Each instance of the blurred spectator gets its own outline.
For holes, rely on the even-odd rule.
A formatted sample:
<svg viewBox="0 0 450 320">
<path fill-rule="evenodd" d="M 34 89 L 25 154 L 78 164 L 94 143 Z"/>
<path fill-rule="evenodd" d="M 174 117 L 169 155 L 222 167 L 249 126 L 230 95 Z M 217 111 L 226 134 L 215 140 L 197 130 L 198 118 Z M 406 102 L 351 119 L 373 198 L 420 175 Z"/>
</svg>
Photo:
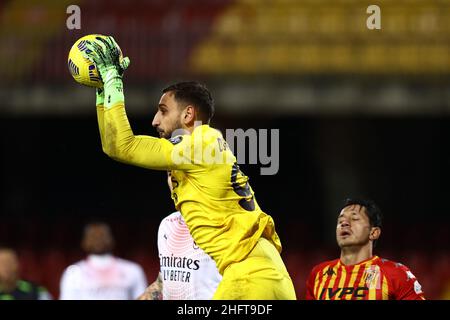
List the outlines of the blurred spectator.
<svg viewBox="0 0 450 320">
<path fill-rule="evenodd" d="M 89 224 L 85 227 L 82 242 L 82 248 L 88 254 L 87 258 L 68 267 L 63 273 L 60 285 L 60 300 L 127 300 L 136 299 L 145 289 L 147 285 L 147 280 L 142 268 L 136 263 L 115 257 L 111 254 L 114 244 L 114 240 L 110 228 L 106 223 L 99 222 Z"/>
<path fill-rule="evenodd" d="M 16 252 L 12 249 L 6 247 L 2 248 L 0 246 L 0 300 L 51 300 L 52 298 L 47 289 L 31 282 L 20 279 L 19 274 L 20 266 Z"/>
</svg>

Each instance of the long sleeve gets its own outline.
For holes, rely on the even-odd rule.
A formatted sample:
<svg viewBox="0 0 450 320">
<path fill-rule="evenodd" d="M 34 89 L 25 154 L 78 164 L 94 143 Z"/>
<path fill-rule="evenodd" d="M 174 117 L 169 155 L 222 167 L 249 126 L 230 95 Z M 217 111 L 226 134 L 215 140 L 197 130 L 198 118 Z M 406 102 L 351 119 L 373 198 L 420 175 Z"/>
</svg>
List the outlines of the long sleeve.
<svg viewBox="0 0 450 320">
<path fill-rule="evenodd" d="M 190 170 L 200 170 L 204 163 L 196 161 L 194 154 L 202 152 L 203 145 L 194 143 L 195 139 L 191 139 L 191 135 L 184 135 L 170 140 L 148 136 L 135 136 L 132 130 L 127 117 L 124 105 L 118 104 L 111 108 L 106 108 L 103 112 L 103 129 L 100 124 L 102 115 L 99 111 L 99 127 L 103 137 L 102 142 L 104 152 L 114 159 L 121 162 L 154 170 L 170 170 L 174 169 L 187 171 Z"/>
<path fill-rule="evenodd" d="M 168 140 L 147 136 L 135 136 L 130 126 L 123 104 L 104 110 L 102 113 L 100 107 L 97 108 L 98 112 L 99 129 L 102 134 L 102 144 L 104 152 L 114 159 L 118 161 L 126 163 L 151 169 L 162 170 L 167 170 L 172 168 L 173 164 L 171 160 L 171 153 L 173 149 L 173 145 Z M 102 120 L 103 115 L 103 124 Z"/>
<path fill-rule="evenodd" d="M 96 108 L 97 114 L 97 118 L 100 136 L 102 147 L 103 151 L 106 152 L 105 150 L 104 133 L 104 111 L 105 109 L 103 105 L 97 105 Z"/>
</svg>

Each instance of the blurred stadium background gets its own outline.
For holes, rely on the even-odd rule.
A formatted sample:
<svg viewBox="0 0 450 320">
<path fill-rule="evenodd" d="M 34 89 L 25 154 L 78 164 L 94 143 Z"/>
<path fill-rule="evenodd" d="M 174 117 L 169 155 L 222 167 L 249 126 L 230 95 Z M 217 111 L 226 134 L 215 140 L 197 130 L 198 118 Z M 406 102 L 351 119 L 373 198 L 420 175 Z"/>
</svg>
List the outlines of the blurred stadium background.
<svg viewBox="0 0 450 320">
<path fill-rule="evenodd" d="M 280 170 L 276 176 L 259 176 L 259 165 L 243 165 L 262 208 L 274 217 L 284 248 L 283 256 L 295 283 L 298 297 L 303 299 L 306 279 L 311 267 L 320 261 L 337 258 L 339 252 L 334 239 L 335 221 L 342 202 L 348 196 L 370 197 L 379 204 L 385 216 L 383 232 L 375 254 L 407 264 L 420 280 L 428 299 L 444 299 L 450 292 L 450 116 L 450 2 L 446 0 L 333 0 L 154 0 L 46 1 L 4 0 L 0 3 L 0 146 L 1 150 L 0 243 L 12 245 L 20 254 L 23 277 L 45 285 L 58 298 L 60 275 L 66 266 L 83 257 L 79 245 L 82 226 L 93 217 L 111 223 L 116 239 L 116 254 L 143 264 L 150 282 L 156 277 L 158 269 L 156 234 L 160 220 L 174 210 L 165 183 L 165 174 L 122 165 L 107 158 L 101 151 L 95 114 L 93 90 L 75 84 L 67 69 L 67 54 L 73 42 L 84 34 L 97 33 L 112 34 L 133 62 L 126 75 L 125 86 L 128 111 L 135 133 L 154 135 L 151 122 L 162 87 L 177 80 L 196 79 L 206 83 L 216 97 L 217 111 L 214 124 L 219 128 L 280 128 Z M 381 6 L 381 30 L 368 30 L 366 9 L 371 3 Z M 68 30 L 66 8 L 73 3 L 81 7 L 81 30 Z"/>
</svg>

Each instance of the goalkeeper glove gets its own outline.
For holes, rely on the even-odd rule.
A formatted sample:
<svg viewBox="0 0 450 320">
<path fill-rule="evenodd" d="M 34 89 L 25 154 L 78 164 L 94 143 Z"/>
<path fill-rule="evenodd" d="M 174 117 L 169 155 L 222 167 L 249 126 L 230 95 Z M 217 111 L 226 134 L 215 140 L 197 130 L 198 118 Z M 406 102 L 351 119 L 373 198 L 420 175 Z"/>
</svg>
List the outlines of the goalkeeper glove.
<svg viewBox="0 0 450 320">
<path fill-rule="evenodd" d="M 121 59 L 121 52 L 120 48 L 113 38 L 109 36 L 107 37 L 96 37 L 96 41 L 89 41 L 87 44 L 87 50 L 84 51 L 86 58 L 87 58 L 94 62 L 101 77 L 104 85 L 103 89 L 97 89 L 97 105 L 102 104 L 106 96 L 106 99 L 104 105 L 107 109 L 119 103 L 124 102 L 123 85 L 122 79 L 123 73 L 129 65 L 130 61 L 128 57 Z"/>
<path fill-rule="evenodd" d="M 104 88 L 97 88 L 96 91 L 96 106 L 104 105 Z"/>
</svg>

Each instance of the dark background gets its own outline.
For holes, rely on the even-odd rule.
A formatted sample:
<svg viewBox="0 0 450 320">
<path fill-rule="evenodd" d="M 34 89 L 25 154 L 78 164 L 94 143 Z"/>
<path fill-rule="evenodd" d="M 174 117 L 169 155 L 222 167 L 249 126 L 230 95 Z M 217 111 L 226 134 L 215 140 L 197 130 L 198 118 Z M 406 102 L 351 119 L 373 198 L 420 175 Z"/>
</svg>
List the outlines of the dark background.
<svg viewBox="0 0 450 320">
<path fill-rule="evenodd" d="M 302 288 L 307 267 L 324 259 L 338 258 L 338 251 L 334 238 L 335 225 L 340 206 L 346 197 L 359 197 L 375 199 L 384 213 L 383 233 L 375 253 L 406 263 L 412 259 L 411 251 L 420 256 L 413 266 L 430 287 L 439 285 L 429 280 L 430 265 L 426 258 L 446 254 L 449 249 L 450 238 L 448 230 L 450 209 L 448 180 L 450 172 L 448 143 L 450 131 L 450 119 L 431 117 L 424 118 L 348 117 L 310 117 L 276 117 L 268 121 L 259 117 L 230 119 L 226 117 L 216 119 L 218 124 L 232 121 L 236 128 L 278 128 L 280 132 L 280 171 L 274 176 L 260 176 L 260 165 L 240 165 L 249 178 L 257 199 L 263 210 L 273 216 L 284 247 L 283 253 L 291 273 L 300 275 L 296 278 L 298 287 Z M 68 119 L 55 117 L 1 118 L 2 182 L 2 224 L 1 239 L 20 248 L 45 255 L 49 251 L 71 252 L 67 260 L 82 257 L 78 248 L 83 225 L 92 220 L 103 220 L 112 224 L 117 240 L 116 253 L 149 264 L 147 271 L 150 277 L 156 277 L 157 267 L 156 234 L 160 220 L 174 210 L 165 181 L 165 173 L 120 164 L 108 158 L 101 150 L 95 115 Z M 154 134 L 149 118 L 130 117 L 136 134 Z M 327 185 L 326 175 L 340 174 L 337 187 Z M 299 272 L 297 263 L 304 264 Z M 56 277 L 50 282 L 56 285 Z"/>
<path fill-rule="evenodd" d="M 380 0 L 375 3 L 381 7 L 381 30 L 368 30 L 366 9 L 373 1 L 349 0 L 318 1 L 314 0 L 269 1 L 219 0 L 159 0 L 41 1 L 37 3 L 9 0 L 0 2 L 0 227 L 0 244 L 12 246 L 19 254 L 23 277 L 46 286 L 56 299 L 59 294 L 59 279 L 65 267 L 84 257 L 79 245 L 83 226 L 91 220 L 103 220 L 111 224 L 116 240 L 115 254 L 142 264 L 151 283 L 159 270 L 156 237 L 160 220 L 174 210 L 163 172 L 155 172 L 114 162 L 102 153 L 96 120 L 94 90 L 75 84 L 67 69 L 67 56 L 71 46 L 80 37 L 93 33 L 113 35 L 132 63 L 125 76 L 125 94 L 128 114 L 135 134 L 155 135 L 151 123 L 162 88 L 176 81 L 194 79 L 206 83 L 216 99 L 217 111 L 213 125 L 220 129 L 280 129 L 280 169 L 275 176 L 261 176 L 259 165 L 242 164 L 262 209 L 273 217 L 284 248 L 282 254 L 295 285 L 298 297 L 303 299 L 306 279 L 314 264 L 340 256 L 335 240 L 336 218 L 346 197 L 372 198 L 380 206 L 384 216 L 383 234 L 374 253 L 407 265 L 418 278 L 428 299 L 446 299 L 450 298 L 450 209 L 449 192 L 450 164 L 450 14 L 447 1 L 407 0 Z M 78 5 L 81 11 L 81 29 L 67 29 L 68 5 Z"/>
</svg>

